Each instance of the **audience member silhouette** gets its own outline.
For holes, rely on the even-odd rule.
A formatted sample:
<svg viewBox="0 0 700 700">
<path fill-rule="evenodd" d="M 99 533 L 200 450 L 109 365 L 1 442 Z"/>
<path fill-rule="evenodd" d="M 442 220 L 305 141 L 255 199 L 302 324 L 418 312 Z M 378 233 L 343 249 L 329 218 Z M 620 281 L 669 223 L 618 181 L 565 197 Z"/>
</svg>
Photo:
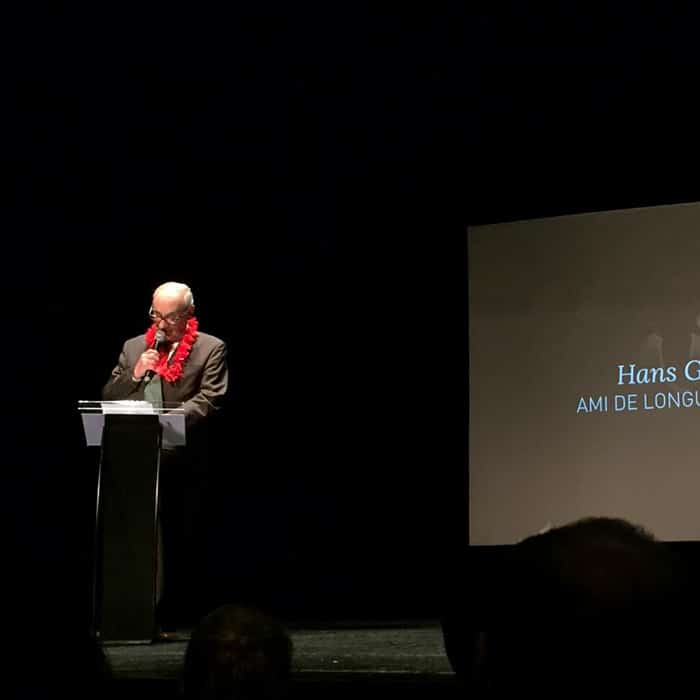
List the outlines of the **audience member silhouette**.
<svg viewBox="0 0 700 700">
<path fill-rule="evenodd" d="M 286 695 L 291 667 L 292 645 L 290 636 L 278 621 L 256 609 L 234 605 L 223 605 L 206 615 L 193 630 L 185 654 L 182 689 L 184 697 L 193 700 L 278 700 Z"/>
<path fill-rule="evenodd" d="M 14 650 L 10 655 L 9 674 L 9 685 L 3 685 L 3 697 L 37 700 L 67 696 L 75 698 L 82 697 L 104 700 L 115 697 L 111 664 L 100 643 L 87 630 L 84 634 L 65 628 L 51 628 L 54 636 L 48 638 L 32 635 L 30 631 L 11 640 Z"/>
<path fill-rule="evenodd" d="M 487 617 L 483 621 L 477 674 L 479 689 L 490 697 L 504 697 L 531 691 L 542 697 L 590 697 L 594 695 L 629 697 L 642 692 L 666 693 L 682 688 L 691 649 L 677 632 L 679 624 L 688 620 L 687 571 L 670 549 L 642 528 L 616 518 L 589 518 L 530 537 L 513 547 L 506 557 L 504 569 L 500 571 Z"/>
</svg>

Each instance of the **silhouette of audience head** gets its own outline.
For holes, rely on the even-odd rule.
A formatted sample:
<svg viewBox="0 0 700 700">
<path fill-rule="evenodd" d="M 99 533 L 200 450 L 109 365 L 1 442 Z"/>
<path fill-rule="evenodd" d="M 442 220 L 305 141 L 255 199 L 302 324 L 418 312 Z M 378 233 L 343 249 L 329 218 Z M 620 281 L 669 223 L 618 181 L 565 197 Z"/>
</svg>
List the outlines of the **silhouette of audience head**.
<svg viewBox="0 0 700 700">
<path fill-rule="evenodd" d="M 15 649 L 9 654 L 8 671 L 3 690 L 10 691 L 3 696 L 35 700 L 54 698 L 67 694 L 73 697 L 108 698 L 113 697 L 113 675 L 111 665 L 99 641 L 87 631 L 82 634 L 73 629 L 48 627 L 55 636 L 48 639 L 36 636 L 35 628 L 21 632 L 11 641 Z"/>
<path fill-rule="evenodd" d="M 185 654 L 182 690 L 185 698 L 253 700 L 274 700 L 286 694 L 291 667 L 292 649 L 291 637 L 279 622 L 256 609 L 237 605 L 222 605 L 201 619 L 193 631 Z"/>
<path fill-rule="evenodd" d="M 483 621 L 481 656 L 476 678 L 495 697 L 531 690 L 547 697 L 567 697 L 618 692 L 623 696 L 652 689 L 664 691 L 681 678 L 683 649 L 673 629 L 686 614 L 686 573 L 670 550 L 641 527 L 616 518 L 587 518 L 526 539 L 512 548 L 499 575 L 489 619 Z"/>
</svg>

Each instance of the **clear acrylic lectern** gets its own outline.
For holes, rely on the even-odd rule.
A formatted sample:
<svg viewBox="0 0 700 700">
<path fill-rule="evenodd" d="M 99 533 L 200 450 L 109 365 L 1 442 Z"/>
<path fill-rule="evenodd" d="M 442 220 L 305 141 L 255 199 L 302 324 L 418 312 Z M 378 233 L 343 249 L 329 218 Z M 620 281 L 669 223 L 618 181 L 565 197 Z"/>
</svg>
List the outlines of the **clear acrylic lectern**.
<svg viewBox="0 0 700 700">
<path fill-rule="evenodd" d="M 79 407 L 87 446 L 100 446 L 96 499 L 92 594 L 92 621 L 94 634 L 102 641 L 152 642 L 156 632 L 156 588 L 158 541 L 158 487 L 161 448 L 185 445 L 185 418 L 182 404 L 167 404 L 157 405 L 141 401 L 79 401 Z"/>
</svg>

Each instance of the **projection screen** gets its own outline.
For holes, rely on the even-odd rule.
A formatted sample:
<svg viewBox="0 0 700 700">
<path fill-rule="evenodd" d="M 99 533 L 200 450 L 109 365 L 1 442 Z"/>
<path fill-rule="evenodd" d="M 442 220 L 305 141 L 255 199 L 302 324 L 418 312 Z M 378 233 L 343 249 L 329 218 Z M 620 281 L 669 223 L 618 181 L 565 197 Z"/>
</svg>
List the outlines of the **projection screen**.
<svg viewBox="0 0 700 700">
<path fill-rule="evenodd" d="M 469 542 L 476 545 L 510 544 L 541 530 L 587 516 L 619 516 L 643 526 L 662 541 L 700 540 L 700 202 L 477 226 L 468 229 L 469 344 Z"/>
</svg>

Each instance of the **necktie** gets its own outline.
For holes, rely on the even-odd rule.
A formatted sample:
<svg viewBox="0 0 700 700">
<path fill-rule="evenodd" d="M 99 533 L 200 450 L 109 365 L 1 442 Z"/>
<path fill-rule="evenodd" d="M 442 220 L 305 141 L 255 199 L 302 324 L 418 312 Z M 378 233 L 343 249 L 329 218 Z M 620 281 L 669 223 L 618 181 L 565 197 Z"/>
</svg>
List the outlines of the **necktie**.
<svg viewBox="0 0 700 700">
<path fill-rule="evenodd" d="M 162 406 L 163 400 L 162 384 L 160 375 L 154 374 L 150 381 L 145 384 L 144 391 L 144 399 L 149 402 L 158 406 Z"/>
<path fill-rule="evenodd" d="M 159 374 L 154 374 L 150 381 L 145 384 L 144 391 L 144 399 L 149 402 L 159 407 L 162 407 L 163 401 L 162 379 Z M 168 354 L 168 362 L 172 356 L 177 345 L 177 342 L 170 347 Z"/>
</svg>

